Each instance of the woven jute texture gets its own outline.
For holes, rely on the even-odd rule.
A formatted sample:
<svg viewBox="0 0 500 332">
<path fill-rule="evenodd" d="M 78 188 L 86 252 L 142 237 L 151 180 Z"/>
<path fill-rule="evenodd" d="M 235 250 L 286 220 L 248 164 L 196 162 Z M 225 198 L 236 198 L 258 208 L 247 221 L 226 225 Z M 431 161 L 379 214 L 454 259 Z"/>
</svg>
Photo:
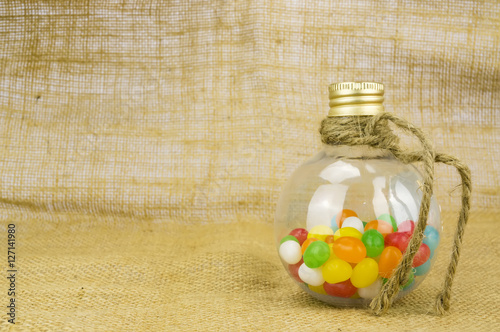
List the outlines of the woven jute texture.
<svg viewBox="0 0 500 332">
<path fill-rule="evenodd" d="M 0 277 L 0 329 L 35 331 L 318 330 L 347 331 L 401 330 L 500 330 L 499 256 L 500 174 L 500 4 L 496 1 L 153 1 L 10 1 L 0 1 L 0 237 L 0 265 L 5 274 Z M 422 128 L 434 142 L 436 150 L 455 155 L 471 167 L 473 179 L 472 211 L 454 284 L 451 312 L 442 318 L 432 314 L 433 300 L 442 284 L 460 203 L 459 178 L 452 168 L 437 165 L 435 194 L 443 210 L 444 233 L 435 268 L 418 289 L 397 303 L 383 316 L 377 318 L 364 309 L 339 309 L 318 302 L 300 290 L 282 268 L 273 239 L 273 215 L 282 185 L 298 165 L 321 148 L 318 126 L 328 111 L 328 84 L 342 81 L 372 81 L 385 83 L 386 109 Z M 16 325 L 7 322 L 7 224 L 16 224 Z"/>
</svg>

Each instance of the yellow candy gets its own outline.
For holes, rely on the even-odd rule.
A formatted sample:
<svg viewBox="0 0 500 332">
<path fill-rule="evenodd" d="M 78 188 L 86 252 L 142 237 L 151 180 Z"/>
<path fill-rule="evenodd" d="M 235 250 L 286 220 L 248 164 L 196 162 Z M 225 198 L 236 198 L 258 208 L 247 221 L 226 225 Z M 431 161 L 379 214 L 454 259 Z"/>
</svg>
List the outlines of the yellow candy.
<svg viewBox="0 0 500 332">
<path fill-rule="evenodd" d="M 322 273 L 324 278 L 326 282 L 331 283 L 338 283 L 347 280 L 351 277 L 353 270 L 349 263 L 340 259 L 334 259 L 326 262 L 323 266 Z"/>
<path fill-rule="evenodd" d="M 369 286 L 377 280 L 379 271 L 377 262 L 371 258 L 365 258 L 354 267 L 351 278 L 351 283 L 357 288 L 364 288 Z"/>
<path fill-rule="evenodd" d="M 317 293 L 327 295 L 326 291 L 324 290 L 323 285 L 318 286 L 314 286 L 308 285 L 308 288 L 313 291 Z"/>
<path fill-rule="evenodd" d="M 337 230 L 334 235 L 334 240 L 336 240 L 341 237 L 353 237 L 361 240 L 361 239 L 363 235 L 360 231 L 352 227 L 346 227 Z"/>
<path fill-rule="evenodd" d="M 328 244 L 330 248 L 330 255 L 328 260 L 338 259 L 338 258 L 335 254 L 333 250 L 333 243 L 330 243 Z"/>
<path fill-rule="evenodd" d="M 334 235 L 333 231 L 330 227 L 323 225 L 317 225 L 312 228 L 309 232 L 307 236 L 307 238 L 315 238 L 319 240 L 324 241 L 327 236 L 330 235 Z"/>
</svg>

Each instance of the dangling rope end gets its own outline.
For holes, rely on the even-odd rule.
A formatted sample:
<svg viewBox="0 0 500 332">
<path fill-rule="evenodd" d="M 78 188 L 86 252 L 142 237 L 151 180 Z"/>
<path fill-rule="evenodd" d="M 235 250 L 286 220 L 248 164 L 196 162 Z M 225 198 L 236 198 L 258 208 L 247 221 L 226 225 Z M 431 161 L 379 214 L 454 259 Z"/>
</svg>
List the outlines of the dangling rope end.
<svg viewBox="0 0 500 332">
<path fill-rule="evenodd" d="M 449 310 L 450 309 L 450 305 L 449 300 L 445 300 L 445 294 L 441 293 L 436 297 L 435 309 L 434 307 L 435 311 L 436 314 L 441 316 L 446 314 Z"/>
</svg>

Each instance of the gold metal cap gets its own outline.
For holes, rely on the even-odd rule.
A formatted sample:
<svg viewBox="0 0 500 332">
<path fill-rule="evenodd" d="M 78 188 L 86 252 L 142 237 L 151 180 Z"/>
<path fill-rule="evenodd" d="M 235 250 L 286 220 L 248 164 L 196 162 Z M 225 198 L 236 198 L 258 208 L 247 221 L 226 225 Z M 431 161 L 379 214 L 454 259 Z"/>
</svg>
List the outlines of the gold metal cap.
<svg viewBox="0 0 500 332">
<path fill-rule="evenodd" d="M 366 82 L 343 82 L 329 85 L 329 104 L 330 108 L 328 116 L 330 117 L 339 116 L 352 116 L 375 115 L 384 111 L 383 100 L 384 102 L 384 87 L 382 83 Z"/>
</svg>

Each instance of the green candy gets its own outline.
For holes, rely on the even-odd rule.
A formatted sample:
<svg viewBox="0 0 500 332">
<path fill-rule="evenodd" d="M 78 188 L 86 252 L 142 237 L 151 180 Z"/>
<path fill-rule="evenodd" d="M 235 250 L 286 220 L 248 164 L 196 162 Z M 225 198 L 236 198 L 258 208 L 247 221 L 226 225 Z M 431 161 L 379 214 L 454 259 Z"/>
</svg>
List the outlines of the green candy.
<svg viewBox="0 0 500 332">
<path fill-rule="evenodd" d="M 384 249 L 384 238 L 382 234 L 378 231 L 374 229 L 368 229 L 363 235 L 361 239 L 366 249 L 368 257 L 376 257 L 380 255 Z"/>
<path fill-rule="evenodd" d="M 376 219 L 381 220 L 382 220 L 387 222 L 391 224 L 393 228 L 393 232 L 397 232 L 397 224 L 394 218 L 389 214 L 382 214 Z"/>
<path fill-rule="evenodd" d="M 328 260 L 330 256 L 330 247 L 326 242 L 322 241 L 317 241 L 310 243 L 303 255 L 303 259 L 306 266 L 310 268 L 317 268 L 324 264 Z"/>
<path fill-rule="evenodd" d="M 291 235 L 286 235 L 288 236 L 283 237 L 280 242 L 280 245 L 285 242 L 291 240 L 296 242 L 300 244 L 299 240 L 295 237 Z"/>
<path fill-rule="evenodd" d="M 400 287 L 401 290 L 405 290 L 409 288 L 413 285 L 414 280 L 415 280 L 414 270 L 413 268 L 410 272 L 408 281 L 404 285 Z M 382 278 L 382 283 L 385 284 L 387 283 L 388 279 L 389 278 Z"/>
</svg>

